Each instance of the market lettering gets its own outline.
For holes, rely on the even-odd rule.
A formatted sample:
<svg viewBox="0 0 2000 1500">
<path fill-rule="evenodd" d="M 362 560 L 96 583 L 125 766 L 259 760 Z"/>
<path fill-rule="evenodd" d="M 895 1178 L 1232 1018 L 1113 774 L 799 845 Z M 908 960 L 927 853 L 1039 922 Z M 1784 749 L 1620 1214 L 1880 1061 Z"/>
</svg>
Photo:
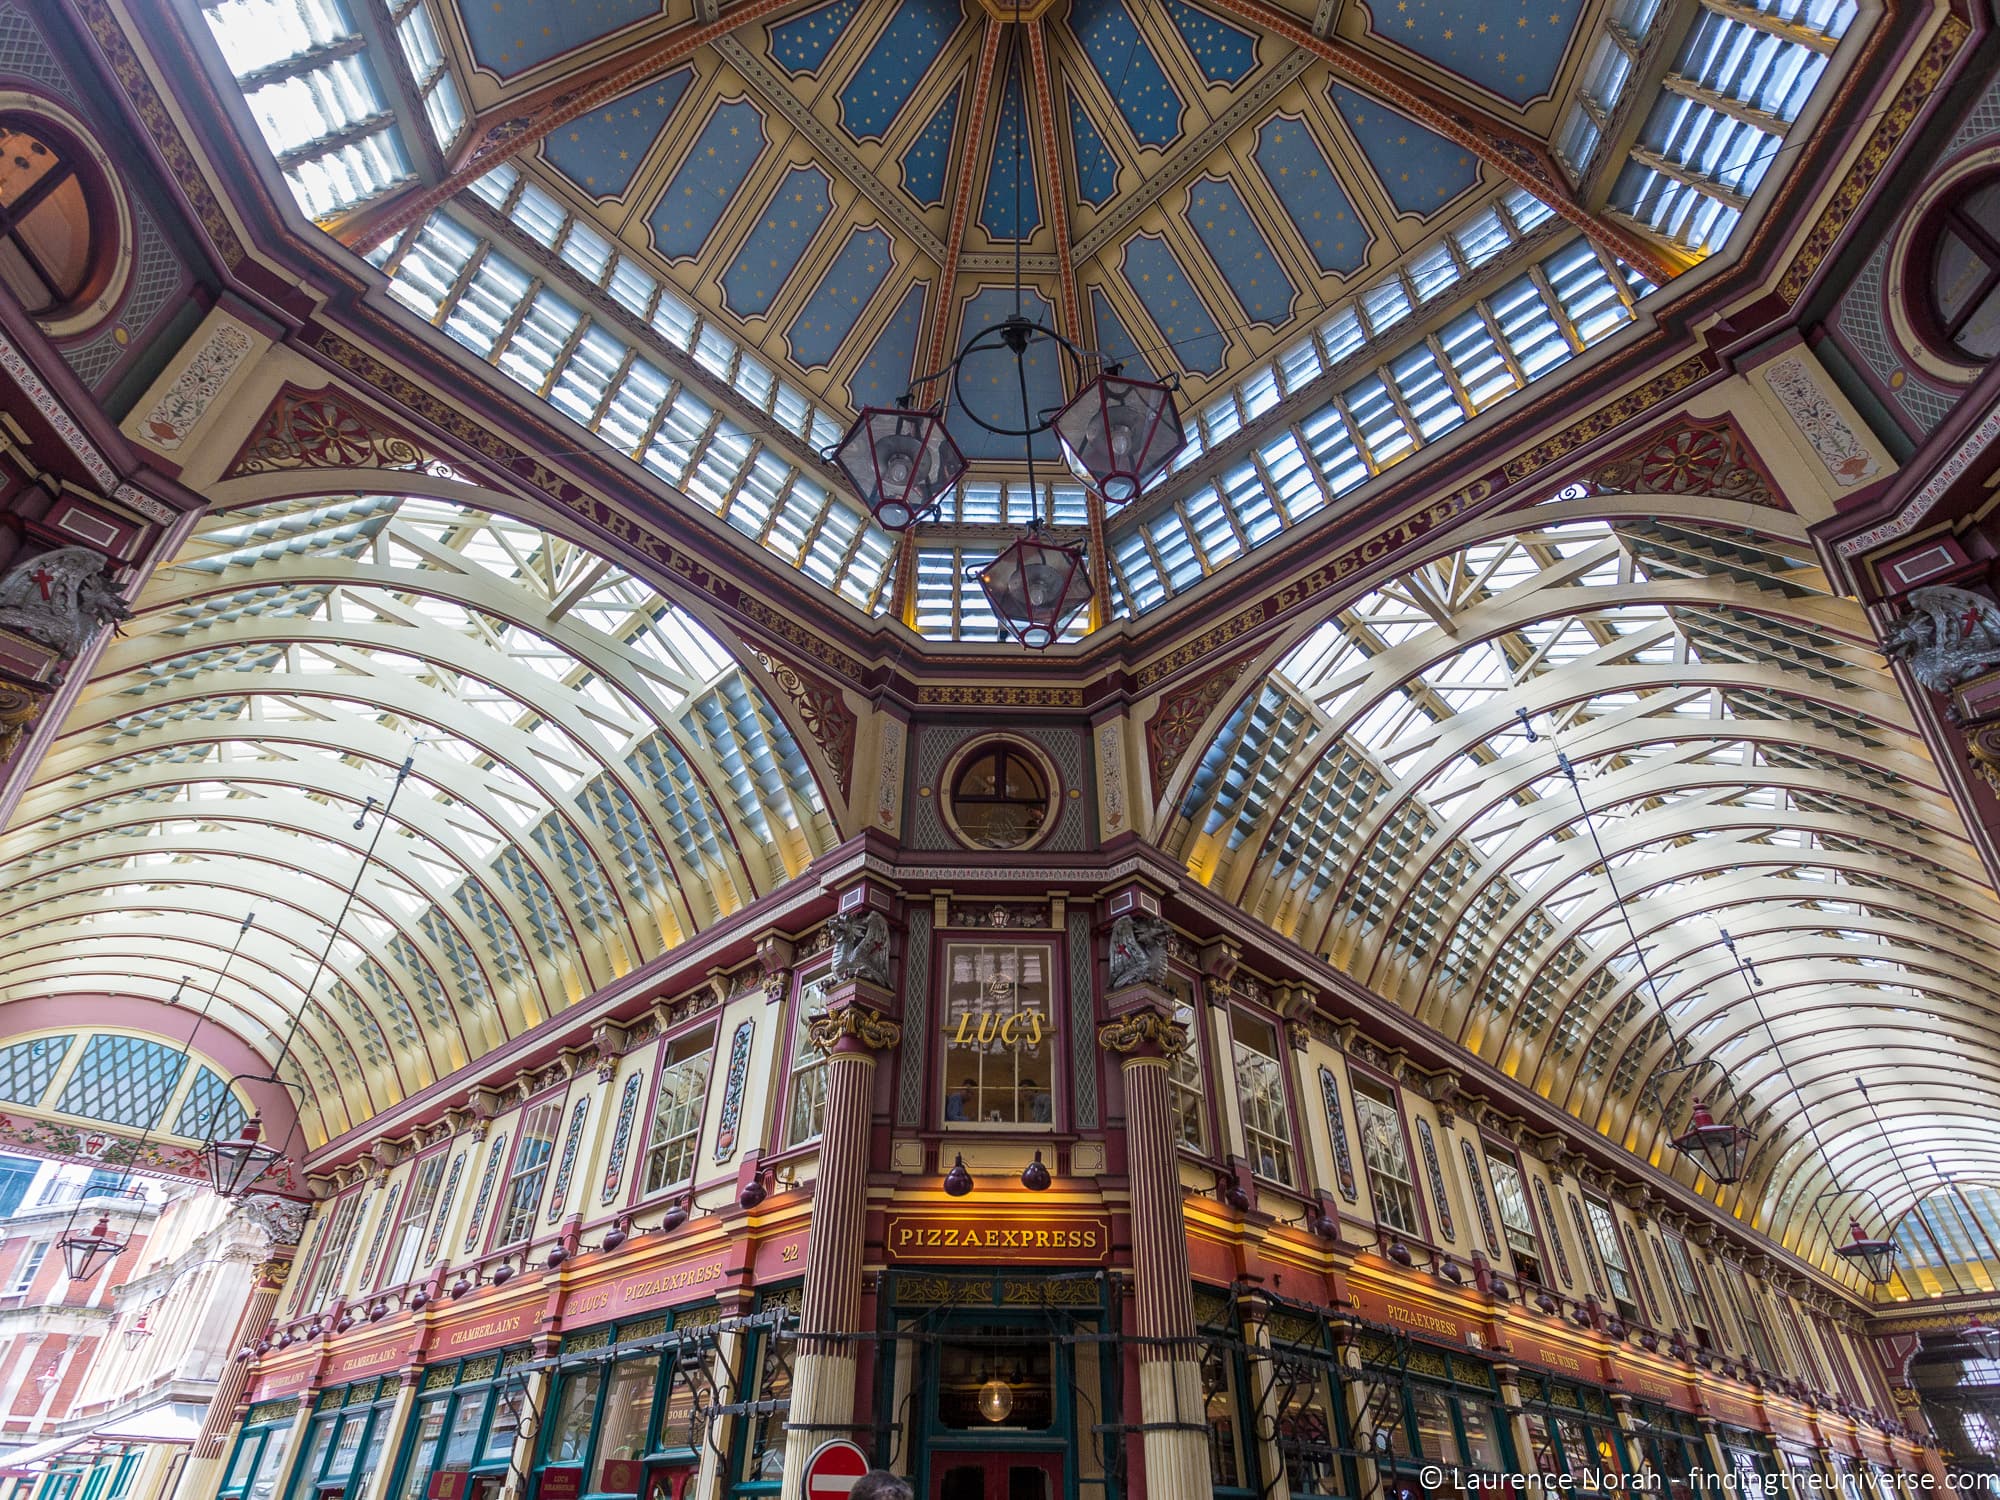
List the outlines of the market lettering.
<svg viewBox="0 0 2000 1500">
<path fill-rule="evenodd" d="M 969 1012 L 962 1014 L 952 1041 L 953 1046 L 990 1045 L 997 1039 L 1003 1046 L 1014 1047 L 1024 1043 L 1031 1048 L 1039 1046 L 1044 1034 L 1043 1017 L 1036 1011 L 1023 1011 L 1002 1016 L 994 1012 L 985 1012 L 976 1016 Z"/>
</svg>

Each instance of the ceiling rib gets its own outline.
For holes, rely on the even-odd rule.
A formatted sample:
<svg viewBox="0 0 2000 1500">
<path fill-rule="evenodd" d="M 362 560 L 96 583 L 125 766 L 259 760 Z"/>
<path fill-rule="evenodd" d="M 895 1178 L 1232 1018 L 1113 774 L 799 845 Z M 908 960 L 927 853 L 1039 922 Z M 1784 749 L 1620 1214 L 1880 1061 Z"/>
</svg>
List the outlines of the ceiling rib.
<svg viewBox="0 0 2000 1500">
<path fill-rule="evenodd" d="M 982 151 L 994 70 L 999 56 L 1002 27 L 990 19 L 985 23 L 976 70 L 965 104 L 968 120 L 953 187 L 951 215 L 948 224 L 932 325 L 928 339 L 924 341 L 925 360 L 918 374 L 936 371 L 944 365 L 952 313 L 956 302 L 955 283 Z"/>
</svg>

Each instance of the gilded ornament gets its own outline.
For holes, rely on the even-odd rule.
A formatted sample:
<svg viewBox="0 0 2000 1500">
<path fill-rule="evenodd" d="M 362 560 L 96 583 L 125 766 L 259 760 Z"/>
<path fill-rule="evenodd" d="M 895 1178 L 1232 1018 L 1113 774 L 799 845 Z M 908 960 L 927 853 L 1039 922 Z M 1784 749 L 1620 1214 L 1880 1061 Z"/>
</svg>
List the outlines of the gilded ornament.
<svg viewBox="0 0 2000 1500">
<path fill-rule="evenodd" d="M 1170 1056 L 1186 1050 L 1189 1035 L 1183 1026 L 1154 1012 L 1142 1010 L 1100 1026 L 1098 1030 L 1099 1046 L 1125 1056 L 1146 1047 L 1157 1047 Z"/>
<path fill-rule="evenodd" d="M 835 1012 L 811 1018 L 807 1023 L 811 1041 L 824 1052 L 832 1052 L 843 1037 L 854 1037 L 871 1050 L 888 1050 L 899 1044 L 902 1034 L 902 1025 L 883 1017 L 867 1006 L 848 1005 Z"/>
</svg>

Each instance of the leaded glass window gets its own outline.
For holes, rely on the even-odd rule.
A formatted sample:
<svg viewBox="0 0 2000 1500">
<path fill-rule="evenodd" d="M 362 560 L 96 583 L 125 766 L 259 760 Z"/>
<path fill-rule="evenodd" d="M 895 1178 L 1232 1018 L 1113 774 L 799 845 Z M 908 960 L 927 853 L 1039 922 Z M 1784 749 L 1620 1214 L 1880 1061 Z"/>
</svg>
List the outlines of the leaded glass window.
<svg viewBox="0 0 2000 1500">
<path fill-rule="evenodd" d="M 561 1120 L 563 1102 L 559 1099 L 533 1106 L 525 1116 L 503 1200 L 503 1208 L 494 1243 L 498 1246 L 511 1245 L 529 1237 L 542 1195 Z"/>
<path fill-rule="evenodd" d="M 143 1129 L 156 1125 L 180 1078 L 187 1058 L 180 1052 L 160 1042 L 111 1033 L 92 1036 L 54 1108 L 60 1112 Z"/>
<path fill-rule="evenodd" d="M 1231 1010 L 1231 1028 L 1235 1081 L 1242 1113 L 1246 1148 L 1253 1171 L 1260 1177 L 1290 1187 L 1295 1181 L 1292 1140 L 1282 1050 L 1276 1026 L 1243 1010 Z"/>
<path fill-rule="evenodd" d="M 714 1047 L 715 1030 L 706 1026 L 667 1043 L 657 1084 L 653 1121 L 646 1149 L 642 1195 L 647 1197 L 685 1185 L 692 1177 Z"/>
<path fill-rule="evenodd" d="M 1414 1173 L 1394 1092 L 1388 1087 L 1357 1075 L 1353 1081 L 1353 1092 L 1359 1133 L 1377 1220 L 1382 1225 L 1403 1234 L 1421 1237 L 1422 1231 Z"/>
</svg>

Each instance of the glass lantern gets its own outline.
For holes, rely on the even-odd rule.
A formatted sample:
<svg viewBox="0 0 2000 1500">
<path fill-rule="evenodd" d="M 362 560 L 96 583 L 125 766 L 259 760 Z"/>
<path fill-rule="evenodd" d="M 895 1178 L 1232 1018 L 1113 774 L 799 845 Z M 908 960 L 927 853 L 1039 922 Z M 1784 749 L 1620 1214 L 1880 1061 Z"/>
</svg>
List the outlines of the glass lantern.
<svg viewBox="0 0 2000 1500">
<path fill-rule="evenodd" d="M 1053 425 L 1070 468 L 1114 505 L 1130 502 L 1163 472 L 1186 444 L 1172 388 L 1160 383 L 1124 377 L 1112 369 L 1089 381 L 1057 416 Z"/>
<path fill-rule="evenodd" d="M 1090 599 L 1091 589 L 1083 546 L 1050 542 L 1033 529 L 1013 543 L 976 576 L 1002 625 L 1030 649 L 1044 649 L 1055 642 L 1068 619 Z"/>
<path fill-rule="evenodd" d="M 901 407 L 865 407 L 832 453 L 835 461 L 875 520 L 883 529 L 899 533 L 926 516 L 966 471 L 965 460 L 945 428 L 942 412 L 936 408 L 915 409 Z"/>
</svg>

